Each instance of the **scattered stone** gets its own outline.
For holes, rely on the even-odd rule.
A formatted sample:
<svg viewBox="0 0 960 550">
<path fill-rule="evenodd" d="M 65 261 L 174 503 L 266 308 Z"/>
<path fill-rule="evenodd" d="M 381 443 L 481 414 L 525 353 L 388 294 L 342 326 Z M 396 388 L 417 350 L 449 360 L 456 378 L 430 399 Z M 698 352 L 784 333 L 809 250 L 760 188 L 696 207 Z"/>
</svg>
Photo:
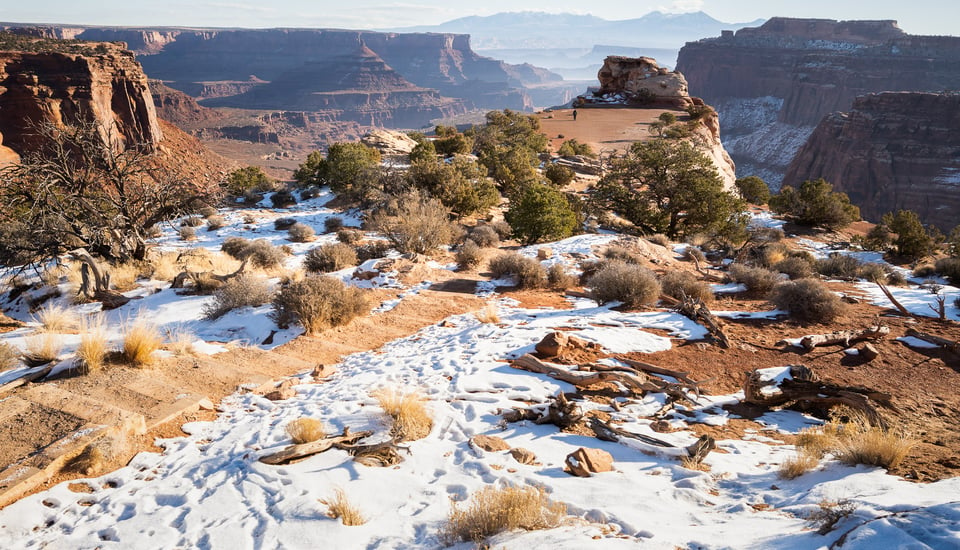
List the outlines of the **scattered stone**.
<svg viewBox="0 0 960 550">
<path fill-rule="evenodd" d="M 671 424 L 665 420 L 658 420 L 651 423 L 650 425 L 650 429 L 658 433 L 669 433 L 673 431 Z"/>
<path fill-rule="evenodd" d="M 556 357 L 562 355 L 566 350 L 575 349 L 595 351 L 601 351 L 603 347 L 596 343 L 584 340 L 575 336 L 571 336 L 562 331 L 556 331 L 546 335 L 535 347 L 536 352 L 545 358 Z"/>
<path fill-rule="evenodd" d="M 211 411 L 215 409 L 215 406 L 212 401 L 208 398 L 203 398 L 198 402 L 198 406 L 200 410 L 204 410 Z"/>
<path fill-rule="evenodd" d="M 504 439 L 496 436 L 489 436 L 480 434 L 475 436 L 470 439 L 470 444 L 476 448 L 478 448 L 488 452 L 496 452 L 510 449 L 510 447 Z"/>
<path fill-rule="evenodd" d="M 509 452 L 514 459 L 519 463 L 528 465 L 535 464 L 537 460 L 536 454 L 526 448 L 512 448 Z"/>
<path fill-rule="evenodd" d="M 570 474 L 580 477 L 590 477 L 592 473 L 604 472 L 613 470 L 613 457 L 608 452 L 598 449 L 581 447 L 566 457 L 564 462 Z"/>
<path fill-rule="evenodd" d="M 337 372 L 336 366 L 332 365 L 328 365 L 318 364 L 313 370 L 311 374 L 312 378 L 315 380 L 327 378 L 331 376 Z"/>
<path fill-rule="evenodd" d="M 548 259 L 553 256 L 553 252 L 551 248 L 547 247 L 540 247 L 537 251 L 537 259 L 542 261 Z"/>
<path fill-rule="evenodd" d="M 296 391 L 290 386 L 284 386 L 282 385 L 275 390 L 264 395 L 265 398 L 271 401 L 278 401 L 292 398 L 296 396 Z"/>
<path fill-rule="evenodd" d="M 876 359 L 880 354 L 879 350 L 873 344 L 869 343 L 865 343 L 860 347 L 858 351 L 860 356 L 869 361 Z"/>
</svg>

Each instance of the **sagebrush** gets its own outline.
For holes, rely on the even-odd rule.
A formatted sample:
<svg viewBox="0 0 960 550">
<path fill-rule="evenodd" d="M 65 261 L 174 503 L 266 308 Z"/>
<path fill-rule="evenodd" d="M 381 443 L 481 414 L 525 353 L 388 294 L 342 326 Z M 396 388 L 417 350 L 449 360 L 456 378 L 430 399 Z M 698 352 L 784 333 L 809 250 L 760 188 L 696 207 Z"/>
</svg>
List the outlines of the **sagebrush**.
<svg viewBox="0 0 960 550">
<path fill-rule="evenodd" d="M 452 502 L 452 508 L 446 524 L 440 536 L 448 544 L 464 541 L 480 543 L 485 539 L 498 533 L 517 529 L 530 530 L 550 529 L 558 526 L 566 514 L 566 505 L 552 500 L 543 488 L 529 486 L 500 488 L 491 486 L 487 486 L 475 493 L 469 502 L 462 507 Z"/>
<path fill-rule="evenodd" d="M 590 296 L 600 304 L 616 301 L 622 302 L 626 307 L 637 307 L 656 302 L 662 289 L 655 273 L 643 267 L 614 260 L 603 262 L 595 274 L 587 281 L 587 285 L 590 289 Z"/>
<path fill-rule="evenodd" d="M 274 299 L 272 317 L 280 327 L 284 328 L 294 323 L 300 323 L 308 334 L 315 334 L 325 329 L 347 324 L 355 318 L 368 312 L 370 308 L 369 299 L 363 290 L 348 286 L 338 279 L 325 276 L 309 276 L 300 281 L 292 282 L 282 288 Z"/>
</svg>

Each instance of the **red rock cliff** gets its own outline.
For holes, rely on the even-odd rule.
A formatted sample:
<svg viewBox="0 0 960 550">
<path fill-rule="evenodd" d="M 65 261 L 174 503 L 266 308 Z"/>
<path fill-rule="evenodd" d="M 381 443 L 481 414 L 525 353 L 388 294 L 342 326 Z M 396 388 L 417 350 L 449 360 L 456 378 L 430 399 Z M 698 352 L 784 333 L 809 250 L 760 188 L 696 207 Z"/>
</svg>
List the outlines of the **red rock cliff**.
<svg viewBox="0 0 960 550">
<path fill-rule="evenodd" d="M 3 146 L 20 153 L 32 147 L 32 127 L 41 122 L 68 123 L 80 120 L 97 122 L 115 139 L 124 144 L 143 144 L 153 149 L 162 138 L 146 76 L 131 52 L 114 45 L 103 47 L 104 53 L 89 55 L 65 53 L 0 52 L 0 132 Z"/>
<path fill-rule="evenodd" d="M 834 184 L 835 189 L 846 192 L 867 220 L 878 221 L 884 213 L 904 209 L 916 211 L 924 222 L 936 225 L 946 232 L 960 223 L 960 129 L 960 95 L 907 92 L 888 92 L 858 97 L 851 111 L 834 113 L 824 118 L 788 167 L 783 183 L 795 187 L 807 179 L 823 178 Z"/>
<path fill-rule="evenodd" d="M 913 91 L 938 91 L 960 88 L 960 38 L 909 36 L 899 29 L 894 21 L 844 21 L 774 18 L 760 27 L 724 33 L 719 37 L 686 44 L 679 54 L 678 68 L 687 78 L 691 93 L 701 96 L 719 111 L 727 148 L 738 165 L 738 176 L 759 175 L 777 188 L 789 163 L 822 117 L 832 112 L 849 110 L 855 97 L 868 93 L 894 90 Z"/>
</svg>

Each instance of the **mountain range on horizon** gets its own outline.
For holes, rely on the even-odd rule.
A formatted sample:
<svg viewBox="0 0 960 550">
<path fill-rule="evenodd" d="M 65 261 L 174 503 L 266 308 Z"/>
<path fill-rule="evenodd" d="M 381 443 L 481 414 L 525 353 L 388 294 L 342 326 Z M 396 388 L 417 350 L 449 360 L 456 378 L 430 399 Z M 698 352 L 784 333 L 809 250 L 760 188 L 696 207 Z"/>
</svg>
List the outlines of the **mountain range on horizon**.
<svg viewBox="0 0 960 550">
<path fill-rule="evenodd" d="M 487 16 L 468 16 L 451 20 L 440 24 L 387 29 L 396 32 L 449 32 L 470 34 L 473 47 L 478 50 L 527 49 L 589 48 L 595 45 L 605 45 L 670 49 L 679 49 L 686 41 L 718 35 L 721 30 L 736 30 L 744 27 L 761 25 L 765 20 L 759 19 L 750 22 L 734 23 L 719 21 L 702 11 L 676 14 L 654 11 L 638 18 L 619 20 L 609 20 L 591 15 L 523 11 L 519 12 L 503 12 Z"/>
</svg>

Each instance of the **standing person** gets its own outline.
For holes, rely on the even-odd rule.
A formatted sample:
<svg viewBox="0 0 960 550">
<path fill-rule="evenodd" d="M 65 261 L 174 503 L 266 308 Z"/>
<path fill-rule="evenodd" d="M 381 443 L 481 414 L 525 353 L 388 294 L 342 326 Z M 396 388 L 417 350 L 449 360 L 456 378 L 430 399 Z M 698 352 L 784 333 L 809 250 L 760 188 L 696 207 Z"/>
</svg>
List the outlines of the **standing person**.
<svg viewBox="0 0 960 550">
<path fill-rule="evenodd" d="M 574 109 L 572 113 L 573 120 L 576 121 L 577 117 L 578 114 L 576 109 Z"/>
</svg>

